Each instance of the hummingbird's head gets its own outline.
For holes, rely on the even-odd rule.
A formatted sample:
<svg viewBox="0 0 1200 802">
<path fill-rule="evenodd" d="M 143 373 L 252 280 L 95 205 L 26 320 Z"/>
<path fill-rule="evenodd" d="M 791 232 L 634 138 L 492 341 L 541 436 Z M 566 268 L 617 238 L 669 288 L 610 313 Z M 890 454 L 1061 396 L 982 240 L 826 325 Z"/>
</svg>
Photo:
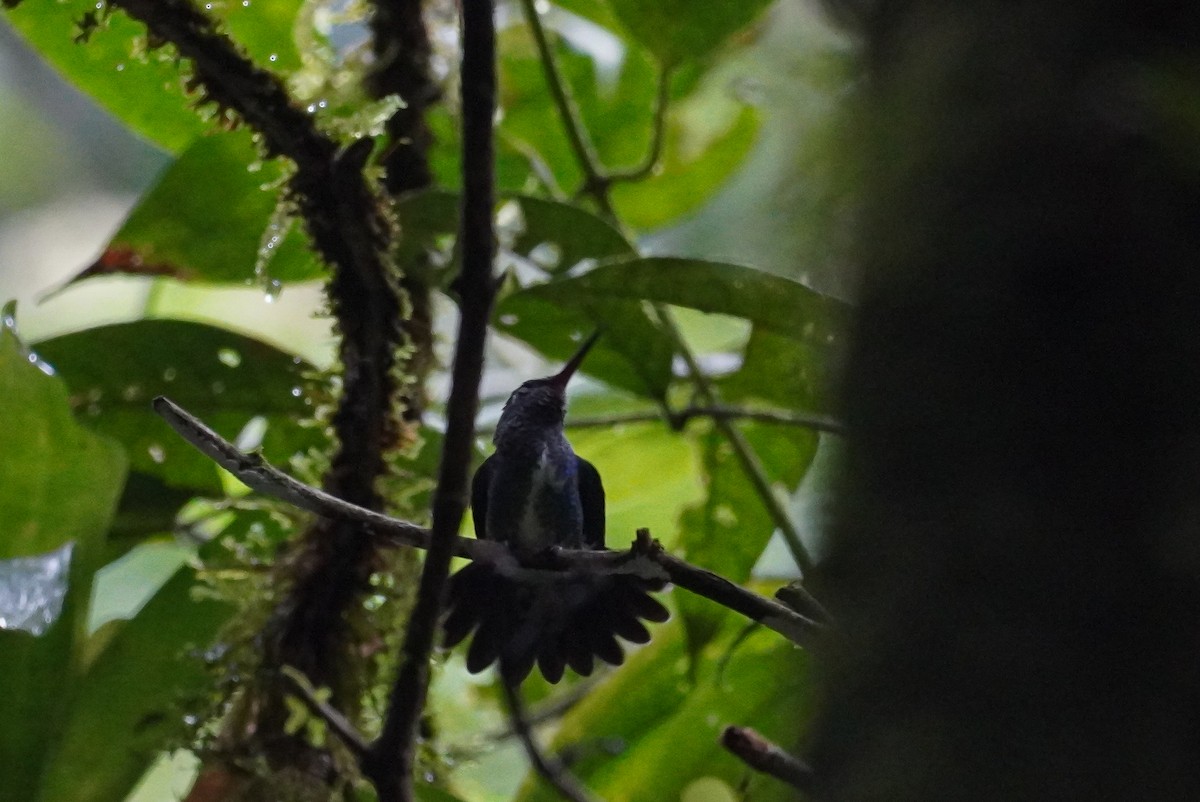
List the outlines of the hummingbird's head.
<svg viewBox="0 0 1200 802">
<path fill-rule="evenodd" d="M 598 331 L 587 339 L 560 371 L 552 376 L 526 381 L 511 394 L 502 411 L 493 439 L 498 446 L 511 436 L 519 436 L 519 430 L 561 427 L 565 417 L 567 384 L 600 334 Z"/>
</svg>

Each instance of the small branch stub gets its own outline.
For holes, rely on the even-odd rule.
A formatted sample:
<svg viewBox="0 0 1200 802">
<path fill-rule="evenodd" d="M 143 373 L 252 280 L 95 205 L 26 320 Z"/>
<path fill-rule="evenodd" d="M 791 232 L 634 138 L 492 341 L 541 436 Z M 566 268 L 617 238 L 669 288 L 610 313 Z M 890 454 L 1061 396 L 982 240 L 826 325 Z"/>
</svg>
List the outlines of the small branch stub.
<svg viewBox="0 0 1200 802">
<path fill-rule="evenodd" d="M 802 791 L 810 791 L 813 784 L 813 776 L 811 768 L 794 756 L 765 738 L 753 729 L 747 727 L 727 726 L 719 739 L 722 746 L 756 771 L 772 776 Z"/>
</svg>

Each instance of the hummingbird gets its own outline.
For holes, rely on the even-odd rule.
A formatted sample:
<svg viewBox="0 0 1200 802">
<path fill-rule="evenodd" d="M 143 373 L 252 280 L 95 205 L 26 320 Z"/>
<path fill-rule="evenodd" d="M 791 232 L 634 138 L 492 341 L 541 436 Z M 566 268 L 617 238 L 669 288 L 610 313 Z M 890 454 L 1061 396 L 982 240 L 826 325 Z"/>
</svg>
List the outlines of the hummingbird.
<svg viewBox="0 0 1200 802">
<path fill-rule="evenodd" d="M 475 631 L 467 656 L 467 669 L 476 674 L 497 661 L 504 680 L 518 685 L 537 664 L 548 683 L 559 682 L 567 666 L 585 677 L 594 670 L 594 658 L 620 666 L 625 657 L 617 637 L 638 644 L 649 642 L 650 635 L 642 620 L 664 622 L 670 614 L 649 592 L 663 589 L 664 583 L 621 574 L 594 575 L 577 572 L 548 572 L 534 579 L 503 577 L 491 565 L 474 562 L 461 569 L 450 580 L 443 644 L 450 649 Z M 474 474 L 471 491 L 472 516 L 477 537 L 507 544 L 519 561 L 528 562 L 549 548 L 605 549 L 605 497 L 601 476 L 591 463 L 575 454 L 564 433 L 567 384 L 600 334 L 591 335 L 557 374 L 524 382 L 507 400 L 493 435 L 495 449 Z"/>
</svg>

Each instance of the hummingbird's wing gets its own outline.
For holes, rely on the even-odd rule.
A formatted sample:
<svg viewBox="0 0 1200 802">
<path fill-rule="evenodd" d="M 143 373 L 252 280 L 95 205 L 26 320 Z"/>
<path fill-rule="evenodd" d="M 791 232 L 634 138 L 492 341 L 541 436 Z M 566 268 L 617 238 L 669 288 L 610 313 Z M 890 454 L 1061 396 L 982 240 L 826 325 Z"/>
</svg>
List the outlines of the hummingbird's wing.
<svg viewBox="0 0 1200 802">
<path fill-rule="evenodd" d="M 486 530 L 488 499 L 492 473 L 494 456 L 489 456 L 484 461 L 474 475 L 471 488 L 471 504 L 472 518 L 477 539 L 490 539 Z"/>
<path fill-rule="evenodd" d="M 605 494 L 600 474 L 592 464 L 583 458 L 576 456 L 577 464 L 577 483 L 583 514 L 582 543 L 584 547 L 595 549 L 603 549 L 605 545 Z"/>
</svg>

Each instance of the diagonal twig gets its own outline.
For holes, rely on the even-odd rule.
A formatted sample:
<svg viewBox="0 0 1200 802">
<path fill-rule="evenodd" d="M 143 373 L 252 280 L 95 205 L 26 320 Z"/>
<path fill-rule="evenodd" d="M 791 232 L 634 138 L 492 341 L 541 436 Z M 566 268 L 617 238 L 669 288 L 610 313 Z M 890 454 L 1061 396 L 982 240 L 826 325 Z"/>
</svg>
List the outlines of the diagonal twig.
<svg viewBox="0 0 1200 802">
<path fill-rule="evenodd" d="M 753 769 L 774 777 L 804 792 L 811 791 L 813 784 L 813 774 L 810 767 L 751 728 L 746 727 L 728 726 L 723 731 L 720 738 L 721 745 Z"/>
<path fill-rule="evenodd" d="M 826 415 L 769 409 L 763 409 L 726 405 L 689 405 L 678 410 L 667 412 L 654 410 L 636 411 L 569 419 L 565 422 L 568 428 L 605 428 L 621 424 L 665 421 L 674 428 L 680 428 L 689 421 L 696 418 L 721 418 L 729 420 L 746 420 L 763 423 L 801 427 L 834 434 L 844 434 L 844 425 L 836 419 Z"/>
<path fill-rule="evenodd" d="M 518 685 L 507 682 L 502 682 L 513 728 L 525 751 L 534 770 L 562 797 L 570 802 L 599 802 L 559 758 L 543 749 L 537 741 Z"/>
<path fill-rule="evenodd" d="M 281 670 L 282 676 L 298 699 L 306 706 L 311 713 L 323 721 L 326 725 L 361 762 L 369 755 L 370 747 L 364 740 L 352 723 L 339 711 L 327 702 L 319 698 L 307 677 L 299 671 L 289 666 L 284 666 Z"/>
</svg>

